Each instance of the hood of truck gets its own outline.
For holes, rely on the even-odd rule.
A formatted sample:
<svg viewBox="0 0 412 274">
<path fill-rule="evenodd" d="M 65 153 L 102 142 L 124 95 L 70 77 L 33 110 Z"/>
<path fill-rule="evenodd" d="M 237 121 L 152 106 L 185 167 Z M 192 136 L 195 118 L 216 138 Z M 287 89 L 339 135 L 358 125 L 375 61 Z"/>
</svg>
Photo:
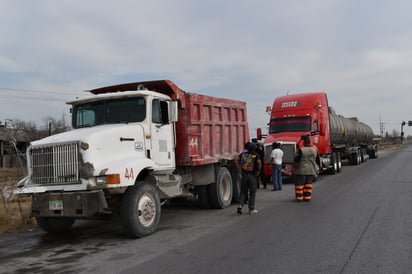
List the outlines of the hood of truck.
<svg viewBox="0 0 412 274">
<path fill-rule="evenodd" d="M 149 135 L 143 124 L 127 124 L 105 125 L 95 127 L 78 129 L 52 136 L 33 142 L 28 150 L 28 158 L 29 176 L 19 183 L 18 194 L 39 193 L 49 191 L 78 191 L 88 189 L 96 183 L 96 176 L 113 175 L 120 176 L 120 182 L 115 183 L 109 187 L 118 187 L 124 185 L 132 185 L 140 172 L 143 168 L 152 167 L 153 161 L 146 157 L 146 151 L 150 146 Z"/>
<path fill-rule="evenodd" d="M 302 135 L 306 135 L 305 134 L 304 132 L 292 132 L 294 133 L 289 132 L 288 133 L 284 133 L 268 134 L 265 140 L 265 142 L 266 144 L 279 142 L 293 142 L 298 143 L 300 140 Z"/>
<path fill-rule="evenodd" d="M 119 167 L 121 163 L 133 161 L 146 158 L 145 155 L 146 146 L 145 141 L 145 128 L 140 124 L 118 124 L 114 125 L 106 125 L 77 129 L 48 137 L 31 143 L 32 148 L 53 146 L 63 144 L 81 142 L 81 161 L 82 165 L 90 167 L 94 175 L 99 175 L 104 169 L 108 172 L 112 172 Z"/>
<path fill-rule="evenodd" d="M 75 141 L 84 141 L 92 139 L 99 138 L 107 134 L 111 135 L 116 132 L 116 134 L 126 131 L 128 132 L 131 125 L 119 124 L 114 125 L 104 125 L 92 127 L 76 129 L 69 131 L 46 137 L 42 139 L 31 142 L 31 145 L 36 146 L 47 144 L 48 145 L 56 143 L 61 143 Z"/>
</svg>

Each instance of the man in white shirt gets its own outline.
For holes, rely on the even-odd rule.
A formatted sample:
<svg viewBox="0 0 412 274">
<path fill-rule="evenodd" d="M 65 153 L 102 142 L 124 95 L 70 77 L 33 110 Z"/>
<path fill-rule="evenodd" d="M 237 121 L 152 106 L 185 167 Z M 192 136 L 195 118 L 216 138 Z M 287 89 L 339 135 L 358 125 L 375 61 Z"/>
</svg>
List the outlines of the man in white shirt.
<svg viewBox="0 0 412 274">
<path fill-rule="evenodd" d="M 280 148 L 280 144 L 278 143 L 273 143 L 272 146 L 273 149 L 271 153 L 271 157 L 272 175 L 273 190 L 271 191 L 278 191 L 282 190 L 282 161 L 284 153 L 283 152 Z"/>
</svg>

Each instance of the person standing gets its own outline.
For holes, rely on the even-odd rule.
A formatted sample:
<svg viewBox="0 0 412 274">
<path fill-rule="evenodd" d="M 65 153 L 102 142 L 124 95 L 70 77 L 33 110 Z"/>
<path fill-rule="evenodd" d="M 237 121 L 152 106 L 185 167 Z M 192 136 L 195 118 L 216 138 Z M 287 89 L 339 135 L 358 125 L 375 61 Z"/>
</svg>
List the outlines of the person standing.
<svg viewBox="0 0 412 274">
<path fill-rule="evenodd" d="M 284 153 L 283 152 L 280 148 L 280 143 L 273 143 L 272 146 L 271 160 L 272 176 L 273 190 L 271 191 L 278 191 L 282 190 L 282 162 Z"/>
<path fill-rule="evenodd" d="M 295 156 L 295 161 L 297 165 L 295 172 L 295 193 L 297 202 L 303 201 L 310 202 L 312 197 L 312 185 L 315 179 L 319 165 L 319 159 L 317 151 L 311 146 L 310 138 L 306 135 L 303 139 L 304 143 L 304 147 L 300 148 L 296 157 Z"/>
<path fill-rule="evenodd" d="M 265 155 L 264 148 L 262 143 L 257 142 L 256 154 L 257 154 L 261 162 L 261 163 L 263 167 Z M 266 189 L 267 186 L 264 174 L 263 170 L 257 178 L 257 186 L 258 190 L 260 187 L 260 183 L 262 183 L 263 188 Z"/>
<path fill-rule="evenodd" d="M 252 143 L 248 143 L 248 149 L 237 156 L 234 160 L 236 166 L 241 174 L 241 190 L 238 208 L 237 209 L 237 214 L 242 214 L 242 210 L 244 203 L 244 199 L 249 192 L 249 200 L 248 204 L 249 210 L 249 214 L 255 214 L 258 212 L 255 208 L 255 201 L 257 185 L 257 176 L 259 176 L 261 168 L 261 162 L 256 152 L 256 144 Z"/>
</svg>

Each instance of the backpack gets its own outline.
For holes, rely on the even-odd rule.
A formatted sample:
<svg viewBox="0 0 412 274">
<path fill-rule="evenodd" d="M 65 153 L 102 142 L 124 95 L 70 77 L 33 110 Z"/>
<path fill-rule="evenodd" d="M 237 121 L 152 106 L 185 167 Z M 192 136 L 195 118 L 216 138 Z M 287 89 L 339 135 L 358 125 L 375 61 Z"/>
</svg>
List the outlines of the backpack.
<svg viewBox="0 0 412 274">
<path fill-rule="evenodd" d="M 256 163 L 257 159 L 257 155 L 256 154 L 252 154 L 247 152 L 243 152 L 240 156 L 240 163 L 242 170 L 246 171 L 247 172 L 253 173 L 255 172 L 255 168 L 257 168 L 257 164 Z"/>
</svg>

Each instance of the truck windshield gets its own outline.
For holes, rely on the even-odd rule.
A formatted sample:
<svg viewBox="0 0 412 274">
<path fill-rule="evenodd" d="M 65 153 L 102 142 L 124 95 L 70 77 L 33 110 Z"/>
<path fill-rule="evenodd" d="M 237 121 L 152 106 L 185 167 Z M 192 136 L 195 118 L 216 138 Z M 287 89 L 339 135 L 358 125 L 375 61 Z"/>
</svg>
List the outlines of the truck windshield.
<svg viewBox="0 0 412 274">
<path fill-rule="evenodd" d="M 269 133 L 293 132 L 309 132 L 311 129 L 311 117 L 288 117 L 286 118 L 280 118 L 272 119 L 269 126 Z"/>
<path fill-rule="evenodd" d="M 77 128 L 88 127 L 105 124 L 125 123 L 134 122 L 140 122 L 146 119 L 146 100 L 142 97 L 134 97 L 132 98 L 126 98 L 114 100 L 107 100 L 75 105 L 73 109 L 72 124 L 73 128 Z"/>
</svg>

